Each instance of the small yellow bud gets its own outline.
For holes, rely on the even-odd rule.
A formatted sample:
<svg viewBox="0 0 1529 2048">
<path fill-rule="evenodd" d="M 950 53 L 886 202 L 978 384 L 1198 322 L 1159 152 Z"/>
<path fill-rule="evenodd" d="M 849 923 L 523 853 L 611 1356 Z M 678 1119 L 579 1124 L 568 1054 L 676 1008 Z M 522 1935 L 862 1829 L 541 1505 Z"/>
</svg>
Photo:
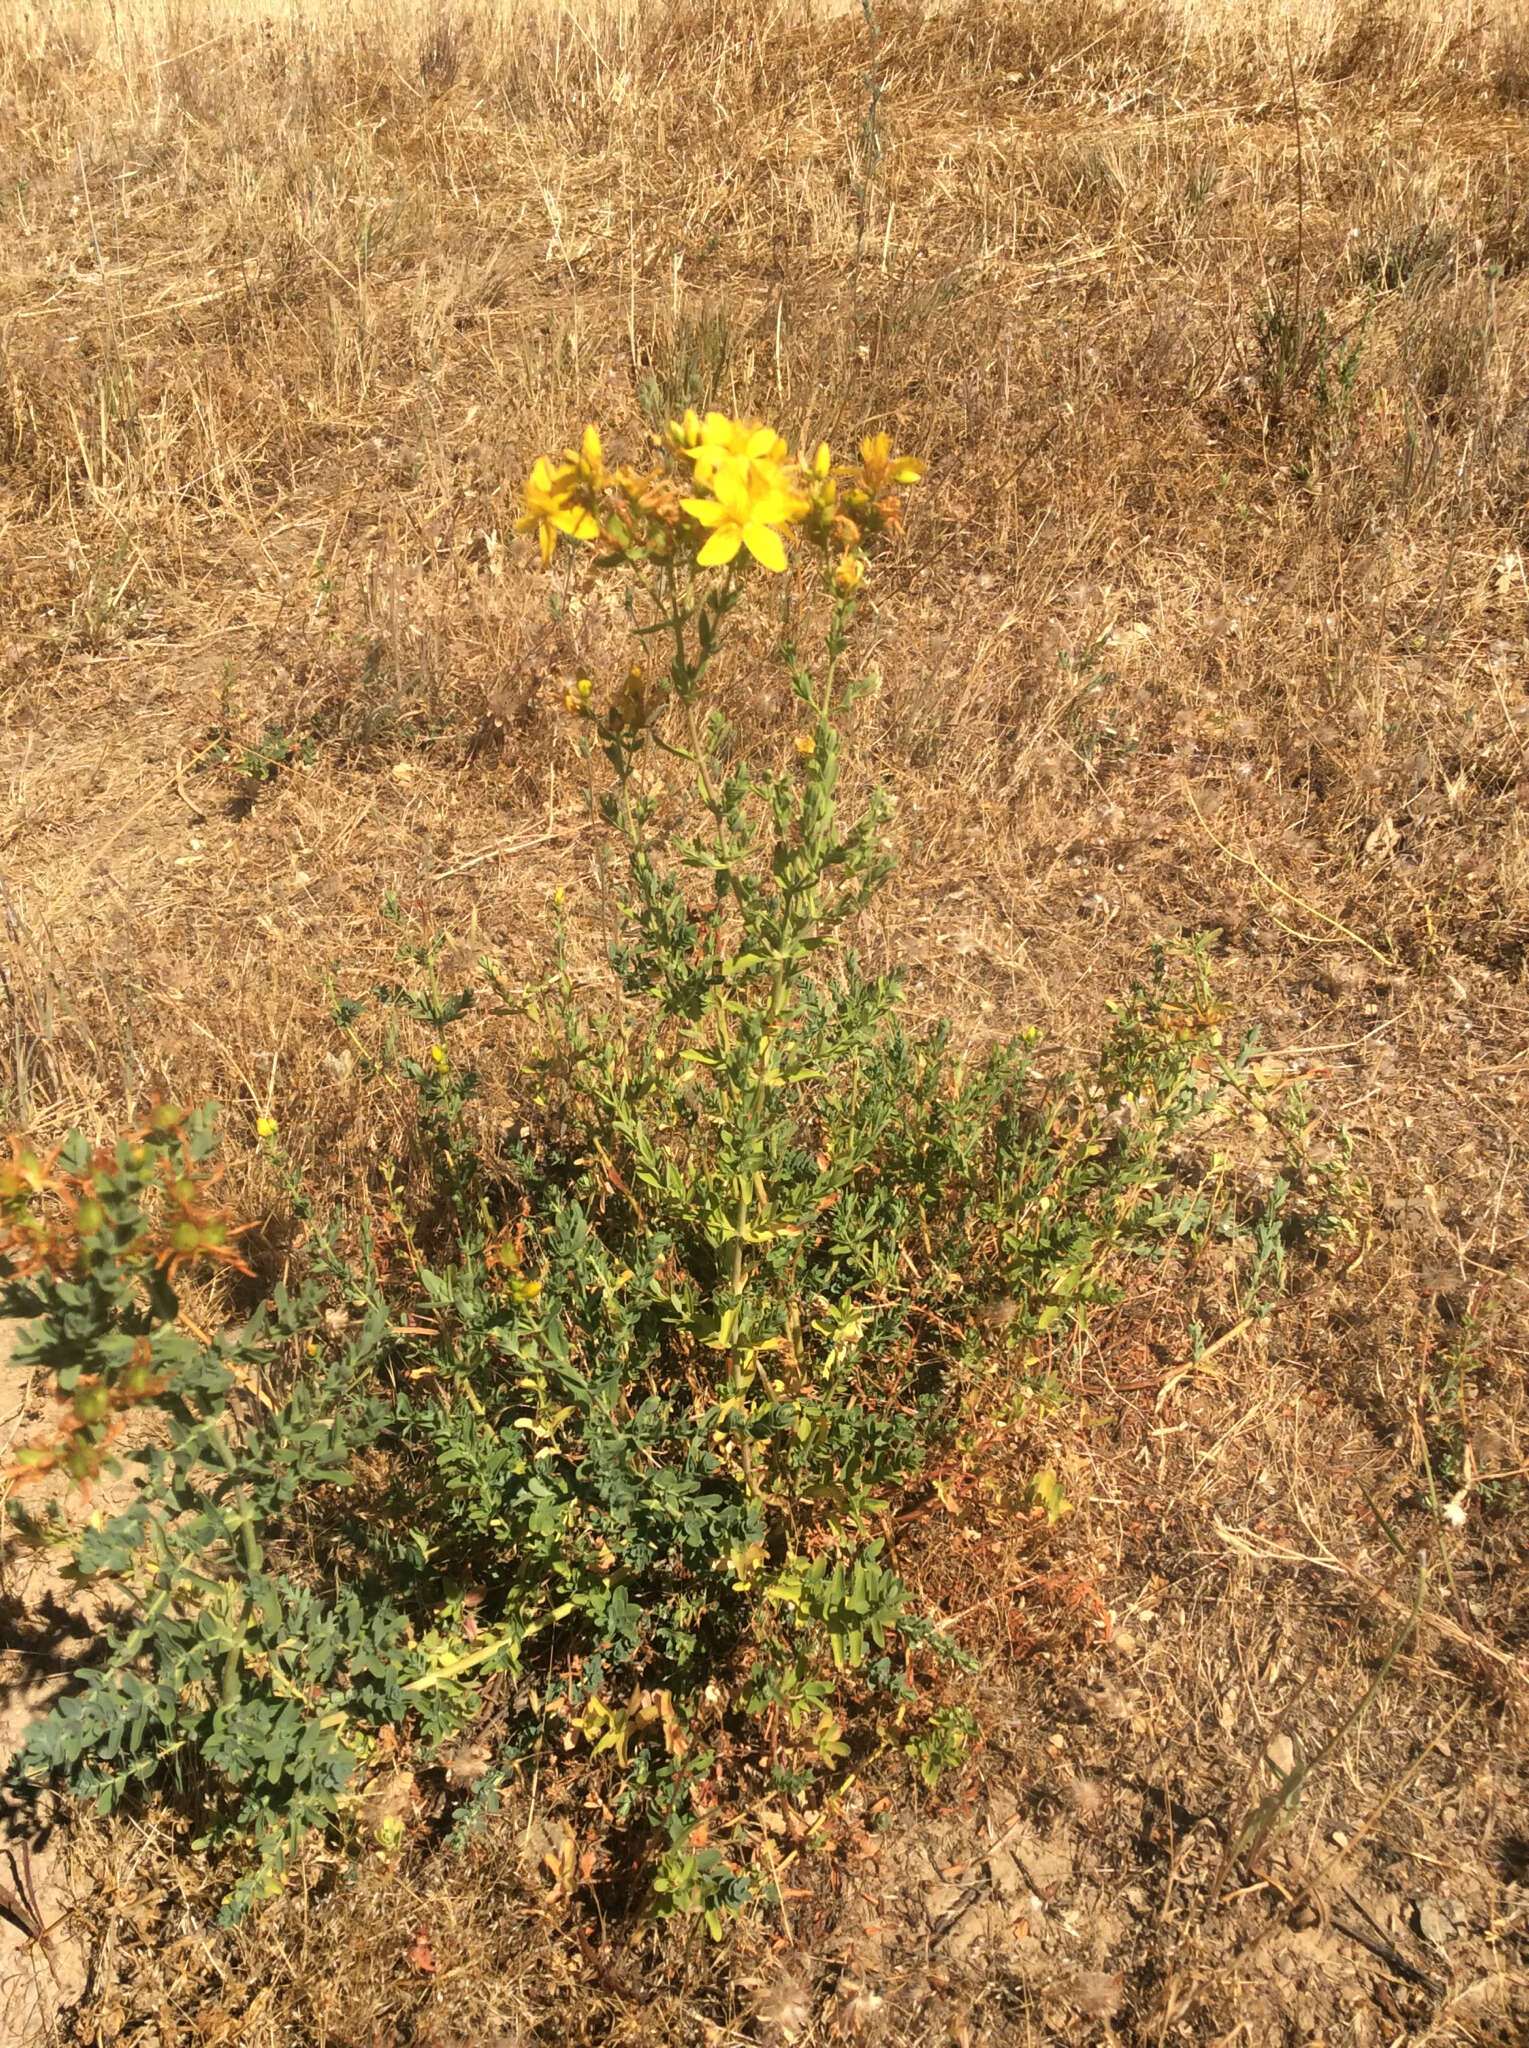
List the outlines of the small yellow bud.
<svg viewBox="0 0 1529 2048">
<path fill-rule="evenodd" d="M 846 552 L 835 567 L 833 579 L 835 588 L 843 594 L 850 595 L 859 589 L 863 581 L 865 564 L 862 557 L 852 553 Z"/>
<path fill-rule="evenodd" d="M 435 1044 L 430 1047 L 429 1056 L 438 1070 L 443 1072 L 447 1069 L 449 1062 L 446 1050 L 441 1044 Z"/>
<path fill-rule="evenodd" d="M 816 754 L 816 738 L 810 733 L 800 733 L 795 736 L 794 744 L 798 753 L 804 757 L 810 757 Z"/>
<path fill-rule="evenodd" d="M 591 697 L 593 685 L 590 677 L 582 676 L 578 679 L 576 687 L 579 698 L 586 701 Z"/>
<path fill-rule="evenodd" d="M 276 1118 L 266 1115 L 262 1115 L 257 1118 L 256 1127 L 257 1135 L 264 1140 L 274 1139 L 277 1135 L 279 1127 Z"/>
<path fill-rule="evenodd" d="M 564 888 L 560 886 L 553 891 L 552 901 L 554 909 L 562 909 L 567 894 Z"/>
<path fill-rule="evenodd" d="M 819 480 L 825 480 L 830 473 L 831 463 L 831 452 L 828 442 L 819 442 L 812 461 L 812 474 Z"/>
</svg>

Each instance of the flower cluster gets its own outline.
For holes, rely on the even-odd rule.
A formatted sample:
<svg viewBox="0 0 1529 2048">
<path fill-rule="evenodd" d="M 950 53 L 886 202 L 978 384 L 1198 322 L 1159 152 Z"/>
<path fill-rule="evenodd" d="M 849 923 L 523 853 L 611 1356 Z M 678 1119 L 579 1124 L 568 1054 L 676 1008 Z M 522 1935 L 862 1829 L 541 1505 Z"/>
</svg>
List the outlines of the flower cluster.
<svg viewBox="0 0 1529 2048">
<path fill-rule="evenodd" d="M 233 1225 L 227 1212 L 206 1202 L 207 1180 L 193 1161 L 182 1130 L 183 1114 L 174 1104 L 156 1103 L 142 1127 L 116 1149 L 100 1148 L 81 1171 L 61 1166 L 58 1148 L 44 1158 L 22 1141 L 12 1138 L 10 1159 L 0 1163 L 0 1283 L 42 1271 L 84 1274 L 96 1258 L 146 1255 L 171 1279 L 182 1265 L 206 1257 L 251 1276 L 233 1241 L 252 1225 Z M 132 1177 L 132 1199 L 112 1200 L 122 1174 Z"/>
<path fill-rule="evenodd" d="M 562 459 L 538 458 L 527 482 L 517 532 L 535 537 L 544 565 L 552 561 L 560 536 L 601 546 L 605 562 L 684 564 L 701 569 L 730 567 L 744 555 L 775 574 L 787 571 L 787 538 L 800 537 L 821 551 L 829 583 L 841 597 L 852 597 L 863 583 L 865 542 L 900 530 L 899 487 L 918 482 L 925 466 L 916 458 L 895 454 L 885 432 L 861 441 L 859 464 L 835 465 L 828 443 L 820 443 L 810 458 L 794 455 L 773 427 L 713 411 L 702 417 L 690 410 L 657 439 L 660 461 L 646 472 L 625 464 L 608 469 L 600 434 L 587 426 L 578 449 L 565 449 Z"/>
<path fill-rule="evenodd" d="M 85 1487 L 100 1474 L 112 1442 L 121 1431 L 121 1414 L 163 1394 L 168 1382 L 155 1367 L 152 1344 L 142 1337 L 133 1342 L 128 1367 L 111 1381 L 87 1374 L 77 1378 L 67 1402 L 60 1396 L 53 1436 L 19 1447 L 11 1463 L 0 1469 L 0 1482 L 19 1485 L 32 1483 L 60 1469 L 75 1483 Z"/>
<path fill-rule="evenodd" d="M 67 1348 L 89 1303 L 114 1301 L 137 1321 L 145 1300 L 172 1321 L 179 1307 L 169 1288 L 183 1266 L 206 1259 L 251 1274 L 236 1247 L 244 1228 L 209 1200 L 204 1120 L 159 1101 L 139 1128 L 113 1146 L 92 1149 L 74 1137 L 46 1156 L 17 1138 L 0 1164 L 0 1294 L 8 1313 L 35 1321 Z M 32 1481 L 58 1470 L 83 1486 L 99 1475 L 126 1412 L 155 1399 L 167 1388 L 164 1360 L 147 1337 L 138 1334 L 125 1349 L 114 1341 L 55 1369 L 60 1412 L 51 1437 L 23 1446 L 0 1472 L 0 1483 Z"/>
</svg>

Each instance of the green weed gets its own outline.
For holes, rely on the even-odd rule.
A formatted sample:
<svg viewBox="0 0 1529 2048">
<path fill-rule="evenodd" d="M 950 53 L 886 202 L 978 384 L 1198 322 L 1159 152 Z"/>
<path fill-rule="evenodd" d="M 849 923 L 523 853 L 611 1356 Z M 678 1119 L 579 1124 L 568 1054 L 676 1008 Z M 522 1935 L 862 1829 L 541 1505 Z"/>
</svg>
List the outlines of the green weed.
<svg viewBox="0 0 1529 2048">
<path fill-rule="evenodd" d="M 412 1200 L 386 1175 L 381 1209 L 318 1217 L 265 1118 L 258 1129 L 303 1233 L 301 1288 L 274 1287 L 245 1326 L 208 1340 L 186 1332 L 176 1277 L 208 1258 L 253 1277 L 210 1187 L 213 1119 L 161 1106 L 145 1128 L 94 1154 L 76 1137 L 50 1162 L 19 1144 L 0 1181 L 0 1311 L 27 1324 L 13 1361 L 66 1404 L 55 1436 L 21 1453 L 16 1478 L 131 1472 L 132 1500 L 72 1535 L 77 1571 L 110 1584 L 119 1621 L 73 1693 L 33 1729 L 11 1777 L 33 1791 L 56 1776 L 107 1810 L 140 1786 L 175 1788 L 205 1816 L 203 1839 L 243 1845 L 231 1916 L 277 1887 L 309 1829 L 356 1835 L 361 1792 L 381 1748 L 431 1769 L 467 1727 L 494 1727 L 493 1766 L 455 1814 L 458 1838 L 488 1817 L 517 1767 L 573 1754 L 588 1762 L 611 1825 L 647 1842 L 654 1909 L 699 1914 L 714 1931 L 768 1877 L 751 1811 L 759 1796 L 807 1797 L 912 1723 L 910 1757 L 930 1786 L 963 1757 L 976 1723 L 961 1704 L 922 1717 L 920 1680 L 964 1658 L 915 1600 L 885 1550 L 888 1511 L 972 1414 L 1005 1412 L 1067 1359 L 1127 1268 L 1220 1235 L 1247 1247 L 1249 1312 L 1267 1304 L 1281 1269 L 1283 1186 L 1243 1214 L 1182 1169 L 1174 1142 L 1242 1085 L 1198 951 L 1157 953 L 1151 979 L 1118 1004 L 1092 1071 L 1049 1077 L 1036 1066 L 1036 1035 L 963 1059 L 948 1028 L 909 1030 L 896 976 L 867 974 L 846 940 L 889 871 L 884 794 L 846 816 L 839 789 L 848 716 L 874 684 L 850 651 L 866 543 L 896 524 L 889 487 L 920 468 L 875 440 L 846 474 L 823 451 L 797 476 L 764 429 L 709 421 L 670 455 L 717 482 L 719 513 L 704 519 L 659 476 L 606 475 L 597 436 L 560 469 L 538 464 L 528 519 L 548 552 L 570 534 L 626 583 L 639 660 L 602 710 L 590 682 L 571 690 L 611 847 L 611 987 L 594 1005 L 564 956 L 538 988 L 443 988 L 438 942 L 406 949 L 407 980 L 373 990 L 387 1066 L 414 1088 L 429 1185 Z M 777 527 L 798 521 L 819 558 L 819 589 L 777 651 L 799 713 L 785 766 L 744 759 L 712 687 L 713 661 L 748 585 L 720 539 L 734 517 L 751 554 L 784 563 Z M 522 1086 L 533 1107 L 506 1161 L 484 1158 L 473 1117 L 477 1075 L 452 1052 L 457 1027 L 512 1009 L 531 1020 L 538 1049 Z M 1053 1472 L 1036 1474 L 1030 1504 L 1052 1522 L 1070 1506 Z M 569 1886 L 600 1881 L 598 1844 L 569 1866 Z M 336 997 L 336 1024 L 356 1043 L 364 1006 Z M 57 1506 L 28 1525 L 38 1539 L 69 1533 Z M 741 446 L 709 465 L 703 430 Z"/>
</svg>

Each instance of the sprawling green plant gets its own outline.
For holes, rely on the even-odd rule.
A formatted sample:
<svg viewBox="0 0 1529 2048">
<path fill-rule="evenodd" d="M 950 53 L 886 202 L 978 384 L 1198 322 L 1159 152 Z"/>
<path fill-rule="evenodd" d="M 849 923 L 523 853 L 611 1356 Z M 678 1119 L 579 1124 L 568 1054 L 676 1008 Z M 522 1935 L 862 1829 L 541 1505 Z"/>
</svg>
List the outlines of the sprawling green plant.
<svg viewBox="0 0 1529 2048">
<path fill-rule="evenodd" d="M 849 656 L 867 543 L 898 523 L 893 488 L 919 469 L 874 439 L 854 470 L 792 461 L 771 431 L 713 416 L 672 428 L 652 472 L 607 471 L 598 438 L 533 472 L 526 523 L 548 555 L 567 534 L 621 582 L 642 660 L 601 710 L 591 682 L 570 689 L 624 875 L 615 892 L 611 1003 L 591 1011 L 565 965 L 531 995 L 496 991 L 538 1022 L 533 1110 L 508 1162 L 481 1159 L 451 1028 L 485 992 L 441 992 L 427 948 L 423 985 L 374 992 L 429 1048 L 406 1060 L 437 1185 L 417 1229 L 389 1202 L 408 1259 L 385 1274 L 364 1219 L 321 1225 L 293 1180 L 312 1278 L 214 1342 L 186 1333 L 173 1280 L 188 1259 L 239 1260 L 229 1221 L 207 1201 L 210 1119 L 165 1108 L 112 1151 L 43 1162 L 21 1147 L 0 1183 L 2 1311 L 33 1320 L 15 1363 L 42 1372 L 70 1407 L 19 1476 L 134 1462 L 132 1504 L 75 1537 L 78 1571 L 111 1581 L 122 1617 L 77 1691 L 33 1731 L 15 1774 L 25 1783 L 58 1774 L 108 1807 L 132 1784 L 176 1779 L 255 1852 L 230 1911 L 272 1888 L 305 1829 L 350 1824 L 379 1740 L 426 1763 L 491 1707 L 499 1747 L 459 1819 L 485 1814 L 514 1763 L 551 1743 L 608 1761 L 611 1816 L 652 1830 L 655 1903 L 720 1921 L 751 1889 L 749 1798 L 794 1793 L 908 1722 L 911 1759 L 930 1784 L 964 1755 L 975 1725 L 962 1707 L 908 1720 L 921 1669 L 957 1654 L 911 1599 L 886 1550 L 887 1510 L 967 1416 L 1015 1411 L 1057 1369 L 1127 1258 L 1227 1225 L 1227 1211 L 1175 1177 L 1171 1143 L 1230 1074 L 1200 966 L 1159 961 L 1153 984 L 1119 1006 L 1094 1075 L 1045 1080 L 1029 1038 L 964 1061 L 947 1030 L 906 1031 L 895 977 L 867 975 L 845 943 L 848 925 L 887 875 L 885 797 L 844 818 L 839 780 L 846 714 L 871 683 Z M 750 766 L 717 706 L 713 674 L 749 561 L 784 572 L 786 536 L 818 567 L 779 651 L 801 713 L 785 766 Z M 1047 1474 L 1036 1498 L 1054 1514 L 1061 1491 Z"/>
<path fill-rule="evenodd" d="M 183 1328 L 174 1280 L 180 1267 L 210 1257 L 238 1263 L 228 1219 L 207 1200 L 212 1115 L 159 1104 L 144 1128 L 95 1154 L 76 1136 L 48 1161 L 20 1144 L 0 1174 L 0 1312 L 27 1322 L 11 1364 L 42 1379 L 62 1404 L 53 1435 L 20 1451 L 8 1479 L 37 1480 L 58 1469 L 84 1487 L 129 1462 L 139 1482 L 128 1507 L 70 1532 L 55 1498 L 41 1517 L 12 1502 L 11 1518 L 36 1540 L 71 1543 L 78 1576 L 111 1581 L 116 1595 L 104 1662 L 81 1670 L 79 1688 L 33 1728 L 12 1773 L 23 1785 L 58 1771 L 105 1813 L 132 1787 L 168 1775 L 190 1791 L 216 1786 L 215 1817 L 252 1838 L 258 1867 L 235 1897 L 244 1904 L 311 1825 L 328 1823 L 373 1730 L 405 1714 L 412 1653 L 401 1610 L 360 1582 L 328 1598 L 290 1539 L 299 1502 L 351 1480 L 351 1460 L 388 1422 L 391 1410 L 364 1383 L 386 1321 L 375 1314 L 337 1356 L 295 1376 L 286 1361 L 319 1313 L 317 1295 L 277 1295 L 240 1333 L 211 1343 Z M 133 1427 L 146 1410 L 158 1418 L 152 1432 Z"/>
</svg>

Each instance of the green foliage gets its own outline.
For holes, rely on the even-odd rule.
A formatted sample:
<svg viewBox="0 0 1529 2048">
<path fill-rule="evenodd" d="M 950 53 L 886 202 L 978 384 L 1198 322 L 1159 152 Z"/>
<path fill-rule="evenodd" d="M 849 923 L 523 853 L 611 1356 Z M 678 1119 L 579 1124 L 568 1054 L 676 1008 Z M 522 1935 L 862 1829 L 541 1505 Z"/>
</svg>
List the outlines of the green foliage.
<svg viewBox="0 0 1529 2048">
<path fill-rule="evenodd" d="M 130 1466 L 137 1488 L 121 1513 L 94 1513 L 74 1540 L 75 1569 L 82 1580 L 109 1579 L 116 1595 L 104 1661 L 80 1673 L 80 1687 L 32 1730 L 11 1774 L 24 1786 L 59 1772 L 104 1813 L 148 1780 L 219 1787 L 218 1821 L 248 1836 L 258 1861 L 235 1895 L 236 1906 L 254 1898 L 307 1828 L 331 1821 L 366 1743 L 362 1731 L 401 1719 L 412 1669 L 404 1616 L 382 1592 L 362 1581 L 325 1598 L 321 1557 L 296 1555 L 291 1538 L 298 1503 L 351 1482 L 353 1458 L 377 1436 L 390 1411 L 362 1385 L 386 1328 L 376 1313 L 341 1353 L 293 1377 L 285 1360 L 317 1319 L 317 1294 L 276 1295 L 241 1331 L 208 1344 L 182 1330 L 172 1276 L 178 1255 L 206 1257 L 213 1246 L 181 1247 L 188 1213 L 212 1220 L 200 1205 L 213 1138 L 211 1114 L 168 1111 L 103 1155 L 73 1138 L 46 1170 L 36 1159 L 6 1203 L 0 1249 L 0 1311 L 27 1325 L 11 1362 L 71 1398 L 62 1436 L 21 1455 L 15 1477 L 35 1477 L 57 1464 L 81 1482 Z M 128 1410 L 153 1409 L 158 1426 L 148 1440 L 113 1448 Z M 44 1539 L 62 1524 L 56 1500 L 44 1518 L 11 1508 L 23 1531 Z"/>
<path fill-rule="evenodd" d="M 1333 327 L 1325 308 L 1304 306 L 1299 296 L 1273 292 L 1252 312 L 1260 381 L 1270 418 L 1281 423 L 1300 399 L 1311 403 L 1320 418 L 1342 418 L 1350 405 L 1366 345 L 1369 309 L 1356 330 L 1345 333 Z"/>
<path fill-rule="evenodd" d="M 963 1766 L 980 1731 L 975 1717 L 967 1707 L 959 1706 L 935 1708 L 925 1727 L 911 1739 L 906 1747 L 926 1788 L 935 1791 L 944 1775 Z"/>
<path fill-rule="evenodd" d="M 726 384 L 733 353 L 733 340 L 728 315 L 720 308 L 709 308 L 695 318 L 677 314 L 667 334 L 654 338 L 649 350 L 647 372 L 638 380 L 637 397 L 640 408 L 652 427 L 661 428 L 667 420 L 689 408 L 704 410 L 714 404 Z"/>
<path fill-rule="evenodd" d="M 269 724 L 255 741 L 220 743 L 205 757 L 210 765 L 232 764 L 248 784 L 257 786 L 274 779 L 282 768 L 296 764 L 310 767 L 315 757 L 315 740 L 311 734 L 290 735 L 280 724 Z"/>
</svg>

